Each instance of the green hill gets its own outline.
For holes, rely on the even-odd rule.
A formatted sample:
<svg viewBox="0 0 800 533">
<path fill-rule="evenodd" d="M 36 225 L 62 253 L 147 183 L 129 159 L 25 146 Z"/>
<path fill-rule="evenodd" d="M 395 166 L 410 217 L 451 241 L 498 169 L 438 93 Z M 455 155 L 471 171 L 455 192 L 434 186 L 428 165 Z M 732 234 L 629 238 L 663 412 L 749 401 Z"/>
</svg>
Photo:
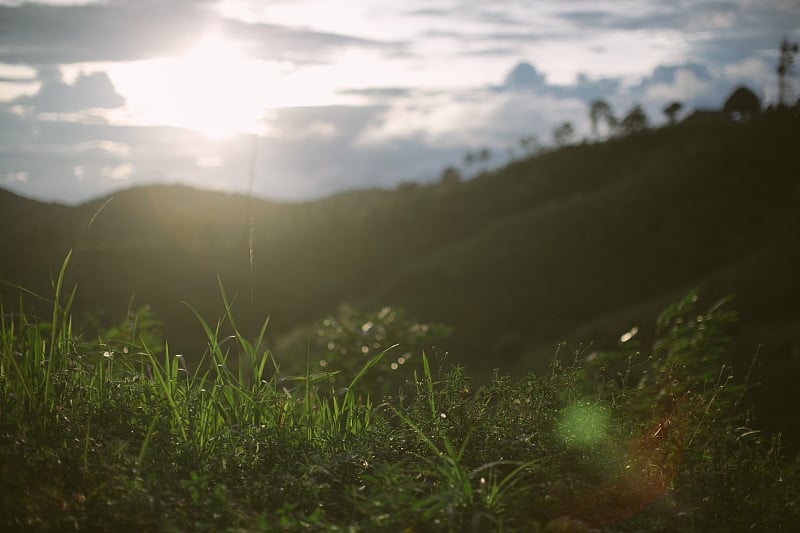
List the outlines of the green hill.
<svg viewBox="0 0 800 533">
<path fill-rule="evenodd" d="M 222 312 L 216 281 L 218 274 L 229 293 L 237 293 L 236 311 L 244 331 L 254 331 L 269 314 L 271 340 L 333 312 L 344 302 L 369 311 L 383 305 L 404 306 L 413 317 L 453 325 L 454 334 L 440 349 L 480 373 L 497 366 L 508 372 L 539 365 L 552 355 L 558 342 L 594 342 L 597 347 L 615 346 L 620 333 L 637 324 L 646 343 L 655 312 L 695 287 L 707 302 L 732 293 L 741 318 L 734 359 L 740 368 L 762 342 L 770 386 L 762 391 L 770 406 L 799 399 L 791 380 L 800 368 L 800 239 L 799 120 L 795 111 L 770 112 L 747 123 L 727 121 L 690 122 L 605 142 L 571 146 L 515 163 L 460 184 L 401 187 L 394 191 L 357 191 L 303 204 L 283 204 L 174 186 L 154 186 L 129 190 L 76 207 L 40 204 L 0 190 L 0 277 L 46 294 L 48 279 L 69 248 L 75 250 L 68 278 L 80 285 L 76 309 L 111 323 L 124 319 L 132 293 L 136 305 L 148 304 L 165 323 L 171 346 L 189 357 L 203 350 L 199 325 L 180 301 L 188 301 L 210 318 Z M 249 237 L 253 213 L 253 267 L 251 284 Z M 766 416 L 781 417 L 785 411 L 770 409 Z"/>
</svg>

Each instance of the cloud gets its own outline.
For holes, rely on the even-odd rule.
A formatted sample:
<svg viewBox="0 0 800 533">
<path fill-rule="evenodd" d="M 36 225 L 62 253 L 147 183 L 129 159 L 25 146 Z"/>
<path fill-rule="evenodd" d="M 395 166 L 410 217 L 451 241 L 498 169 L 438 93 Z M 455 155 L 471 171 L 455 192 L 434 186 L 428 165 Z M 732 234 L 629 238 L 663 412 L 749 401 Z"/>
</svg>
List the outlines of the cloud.
<svg viewBox="0 0 800 533">
<path fill-rule="evenodd" d="M 570 120 L 579 137 L 588 134 L 588 103 L 605 98 L 621 114 L 640 102 L 656 125 L 666 102 L 680 99 L 686 108 L 719 106 L 737 83 L 745 82 L 763 95 L 774 82 L 778 43 L 783 34 L 800 40 L 796 0 L 676 0 L 670 3 L 642 0 L 620 2 L 499 0 L 490 3 L 467 0 L 392 2 L 388 0 L 346 5 L 352 23 L 344 26 L 309 15 L 307 27 L 302 8 L 295 9 L 295 20 L 225 16 L 217 1 L 110 0 L 82 5 L 62 5 L 23 3 L 0 5 L 0 85 L 0 129 L 0 182 L 27 195 L 76 202 L 111 191 L 122 179 L 125 186 L 162 181 L 243 192 L 247 186 L 251 145 L 248 136 L 212 141 L 182 128 L 132 126 L 136 100 L 120 71 L 156 61 L 106 65 L 101 62 L 159 59 L 187 51 L 209 31 L 229 40 L 250 56 L 288 64 L 274 79 L 284 81 L 293 106 L 269 111 L 270 136 L 259 139 L 255 187 L 257 194 L 278 199 L 305 200 L 353 187 L 392 186 L 402 180 L 434 181 L 444 166 L 461 162 L 465 151 L 487 146 L 494 152 L 493 164 L 500 164 L 508 146 L 531 134 L 548 144 L 554 127 Z M 8 70 L 8 64 L 36 65 L 37 71 Z M 264 84 L 279 106 L 280 86 Z M 263 2 L 241 0 L 259 12 Z M 153 75 L 132 79 L 159 79 Z"/>
<path fill-rule="evenodd" d="M 5 175 L 6 182 L 17 183 L 23 183 L 28 181 L 29 176 L 28 172 L 24 171 L 18 171 L 14 172 L 10 172 Z"/>
<path fill-rule="evenodd" d="M 720 97 L 721 86 L 724 82 L 715 79 L 706 67 L 698 64 L 691 63 L 683 65 L 660 65 L 648 76 L 642 79 L 640 83 L 630 89 L 631 96 L 635 99 L 646 102 L 653 102 L 657 106 L 662 102 L 677 100 L 696 106 L 700 105 L 704 106 L 715 104 Z"/>
<path fill-rule="evenodd" d="M 403 87 L 368 87 L 364 88 L 356 88 L 340 90 L 338 94 L 363 97 L 367 99 L 384 101 L 388 99 L 407 97 L 411 94 L 411 89 Z"/>
<path fill-rule="evenodd" d="M 350 47 L 382 50 L 387 53 L 402 54 L 406 47 L 406 43 L 394 41 L 386 42 L 344 35 L 304 29 L 289 28 L 276 25 L 260 23 L 249 24 L 241 21 L 225 20 L 222 25 L 224 34 L 230 35 L 245 44 L 244 50 L 252 57 L 292 61 L 296 63 L 311 63 L 328 61 L 331 52 Z"/>
<path fill-rule="evenodd" d="M 542 139 L 548 138 L 555 127 L 569 120 L 580 132 L 583 128 L 586 103 L 576 96 L 576 88 L 548 85 L 544 77 L 531 65 L 523 63 L 512 69 L 503 85 L 478 88 L 467 90 L 415 95 L 411 98 L 398 102 L 376 115 L 355 141 L 355 146 L 361 149 L 373 149 L 402 141 L 419 143 L 438 150 L 463 151 L 485 146 L 496 152 L 506 153 L 510 146 L 516 145 L 520 137 L 533 134 Z"/>
<path fill-rule="evenodd" d="M 727 65 L 724 69 L 724 74 L 729 79 L 744 83 L 751 83 L 757 80 L 762 81 L 775 76 L 775 67 L 763 59 L 753 58 L 749 58 L 733 64 Z"/>
<path fill-rule="evenodd" d="M 277 110 L 271 125 L 277 138 L 293 138 L 293 132 L 299 132 L 317 129 L 328 129 L 333 126 L 339 139 L 346 143 L 355 138 L 366 126 L 375 114 L 384 108 L 380 106 L 372 105 L 368 106 L 334 106 L 300 107 L 285 108 Z"/>
<path fill-rule="evenodd" d="M 413 140 L 432 147 L 469 149 L 485 145 L 496 151 L 513 144 L 523 135 L 535 135 L 547 143 L 554 128 L 565 122 L 571 122 L 578 137 L 589 134 L 588 106 L 592 100 L 605 99 L 623 115 L 636 104 L 641 104 L 656 124 L 662 120 L 662 108 L 671 101 L 679 99 L 687 108 L 720 106 L 735 83 L 725 72 L 712 72 L 704 65 L 693 63 L 658 66 L 636 83 L 624 83 L 621 77 L 592 78 L 580 73 L 572 83 L 551 84 L 543 73 L 530 63 L 522 62 L 512 68 L 501 84 L 457 92 L 441 93 L 427 97 L 419 93 L 411 93 L 407 99 L 397 101 L 375 116 L 356 140 L 356 147 L 363 148 L 388 145 L 399 140 Z M 745 63 L 731 73 L 759 72 L 751 63 Z"/>
<path fill-rule="evenodd" d="M 44 67 L 40 69 L 38 78 L 41 85 L 39 91 L 31 96 L 22 96 L 13 101 L 11 105 L 21 105 L 34 108 L 38 112 L 61 112 L 65 113 L 76 112 L 96 108 L 116 108 L 125 104 L 125 99 L 117 93 L 108 76 L 103 72 L 96 72 L 89 74 L 80 74 L 71 85 L 64 82 L 58 69 Z"/>
<path fill-rule="evenodd" d="M 182 181 L 203 187 L 203 174 L 195 172 L 194 160 L 197 156 L 210 151 L 210 144 L 201 144 L 199 136 L 186 131 L 178 131 L 167 128 L 151 128 L 116 126 L 108 124 L 90 124 L 75 122 L 54 122 L 38 120 L 37 115 L 19 116 L 0 110 L 0 173 L 0 177 L 24 171 L 27 181 L 7 182 L 8 187 L 24 195 L 45 200 L 75 203 L 111 192 L 123 181 L 130 185 L 157 181 L 161 178 L 177 182 Z"/>
<path fill-rule="evenodd" d="M 165 8 L 155 11 L 148 3 L 136 4 L 78 5 L 62 6 L 27 3 L 14 7 L 0 6 L 0 59 L 10 63 L 22 63 L 46 65 L 82 62 L 132 60 L 156 57 L 168 50 L 174 50 L 190 40 L 198 29 L 211 21 L 202 9 L 186 6 L 181 9 L 172 3 L 164 4 Z"/>
<path fill-rule="evenodd" d="M 28 66 L 18 65 L 0 64 L 0 82 L 9 83 L 29 83 L 36 82 L 36 70 L 33 68 Z"/>
<path fill-rule="evenodd" d="M 540 89 L 546 85 L 545 76 L 537 71 L 533 66 L 528 63 L 519 63 L 507 76 L 503 86 L 509 89 Z"/>
<path fill-rule="evenodd" d="M 16 6 L 0 6 L 0 62 L 43 65 L 151 59 L 173 55 L 187 48 L 206 32 L 218 31 L 239 41 L 253 57 L 309 62 L 324 61 L 332 50 L 349 46 L 368 47 L 397 51 L 402 49 L 403 43 L 388 43 L 344 35 L 258 23 L 251 24 L 222 17 L 212 9 L 209 2 L 188 2 L 117 1 L 107 4 L 65 5 L 51 5 L 27 3 Z"/>
<path fill-rule="evenodd" d="M 768 97 L 774 92 L 772 81 L 774 77 L 773 69 L 762 60 L 752 58 L 712 71 L 704 65 L 693 63 L 678 65 L 663 65 L 658 67 L 649 75 L 642 78 L 641 82 L 622 93 L 627 101 L 642 103 L 647 111 L 654 116 L 660 116 L 664 105 L 673 100 L 681 101 L 686 108 L 719 108 L 737 86 L 743 84 L 748 86 L 763 98 Z"/>
<path fill-rule="evenodd" d="M 135 167 L 130 163 L 121 163 L 114 166 L 101 168 L 100 173 L 101 177 L 117 181 L 127 180 L 133 174 Z"/>
<path fill-rule="evenodd" d="M 608 97 L 618 93 L 622 84 L 621 78 L 617 77 L 603 77 L 594 79 L 583 73 L 579 73 L 573 86 L 566 86 L 564 89 L 565 93 L 585 101 L 591 101 Z"/>
<path fill-rule="evenodd" d="M 80 143 L 74 146 L 77 153 L 89 153 L 106 154 L 113 157 L 126 158 L 130 156 L 131 152 L 131 147 L 129 144 L 104 140 L 94 140 Z"/>
<path fill-rule="evenodd" d="M 34 94 L 39 90 L 40 86 L 37 80 L 35 69 L 28 66 L 20 65 L 12 65 L 0 63 L 0 102 L 7 102 L 15 99 L 21 96 L 30 96 Z"/>
<path fill-rule="evenodd" d="M 570 98 L 588 101 L 603 98 L 608 98 L 618 92 L 621 86 L 621 77 L 609 77 L 594 79 L 583 73 L 579 73 L 575 80 L 569 84 L 552 84 L 548 83 L 545 75 L 539 71 L 532 65 L 526 62 L 518 64 L 510 71 L 502 85 L 493 87 L 493 90 L 503 92 L 520 92 L 531 91 L 564 99 Z"/>
<path fill-rule="evenodd" d="M 665 10 L 656 10 L 648 9 L 643 12 L 625 12 L 623 8 L 616 6 L 612 9 L 566 10 L 560 13 L 558 17 L 569 22 L 578 28 L 586 28 L 594 32 L 600 29 L 607 30 L 634 30 L 681 27 L 685 25 L 686 17 L 685 13 L 669 8 Z"/>
<path fill-rule="evenodd" d="M 608 40 L 620 35 L 648 35 L 647 39 L 639 39 L 632 53 L 648 49 L 648 55 L 656 59 L 658 63 L 677 62 L 704 64 L 720 68 L 739 63 L 748 58 L 762 58 L 774 55 L 781 37 L 786 34 L 800 40 L 800 13 L 796 0 L 712 0 L 701 2 L 690 0 L 677 0 L 667 3 L 640 1 L 605 3 L 588 7 L 562 8 L 556 17 L 568 22 L 572 25 L 572 34 L 579 34 L 588 40 L 601 37 Z M 658 46 L 648 48 L 648 42 L 662 41 Z M 673 53 L 668 55 L 663 52 L 671 48 Z M 793 8 L 788 7 L 793 2 Z"/>
<path fill-rule="evenodd" d="M 752 29 L 769 27 L 769 23 L 764 19 L 770 19 L 781 11 L 785 13 L 787 9 L 778 9 L 779 5 L 794 0 L 707 0 L 701 3 L 694 0 L 674 0 L 668 3 L 664 2 L 634 1 L 599 4 L 595 2 L 588 4 L 588 8 L 574 7 L 574 1 L 567 9 L 561 8 L 556 17 L 569 22 L 575 27 L 592 32 L 612 30 L 632 31 L 651 30 L 670 30 L 686 34 L 715 31 L 741 31 L 742 27 L 748 27 Z"/>
</svg>

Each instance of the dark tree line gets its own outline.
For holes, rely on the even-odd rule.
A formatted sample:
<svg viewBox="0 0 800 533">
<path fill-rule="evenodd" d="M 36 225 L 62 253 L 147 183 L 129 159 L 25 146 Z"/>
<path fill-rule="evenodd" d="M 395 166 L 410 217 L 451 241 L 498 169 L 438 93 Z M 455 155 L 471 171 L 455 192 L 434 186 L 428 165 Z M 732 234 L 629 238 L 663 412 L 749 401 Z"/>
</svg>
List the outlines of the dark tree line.
<svg viewBox="0 0 800 533">
<path fill-rule="evenodd" d="M 627 135 L 639 132 L 647 128 L 649 124 L 649 120 L 641 105 L 637 103 L 626 113 L 622 119 L 618 119 L 615 115 L 611 106 L 607 101 L 600 99 L 592 102 L 590 106 L 589 115 L 593 134 L 596 138 L 600 137 L 600 126 L 604 124 L 607 131 L 612 135 Z M 679 108 L 673 110 L 676 114 Z"/>
</svg>

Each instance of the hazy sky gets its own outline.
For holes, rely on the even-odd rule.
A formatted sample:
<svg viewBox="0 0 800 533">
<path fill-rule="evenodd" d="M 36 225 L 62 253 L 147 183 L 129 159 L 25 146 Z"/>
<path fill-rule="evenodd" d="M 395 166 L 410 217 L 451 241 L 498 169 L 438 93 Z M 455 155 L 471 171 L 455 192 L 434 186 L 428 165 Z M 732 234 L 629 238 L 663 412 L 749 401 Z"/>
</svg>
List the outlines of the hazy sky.
<svg viewBox="0 0 800 533">
<path fill-rule="evenodd" d="M 597 98 L 607 99 L 619 116 L 640 102 L 655 125 L 663 121 L 662 108 L 672 100 L 681 100 L 687 108 L 718 107 L 737 84 L 746 83 L 767 102 L 775 101 L 778 46 L 784 36 L 800 41 L 800 0 L 408 0 L 135 0 L 22 2 L 0 0 L 0 186 L 30 197 L 74 203 L 143 183 L 165 182 L 232 191 L 246 191 L 253 134 L 257 134 L 255 193 L 273 199 L 307 200 L 352 187 L 391 187 L 402 181 L 434 181 L 446 164 L 462 165 L 465 152 L 488 146 L 495 166 L 507 160 L 521 136 L 534 135 L 544 144 L 552 143 L 552 129 L 569 120 L 580 138 L 590 135 L 587 104 Z M 800 95 L 800 79 L 795 77 L 795 96 Z"/>
</svg>

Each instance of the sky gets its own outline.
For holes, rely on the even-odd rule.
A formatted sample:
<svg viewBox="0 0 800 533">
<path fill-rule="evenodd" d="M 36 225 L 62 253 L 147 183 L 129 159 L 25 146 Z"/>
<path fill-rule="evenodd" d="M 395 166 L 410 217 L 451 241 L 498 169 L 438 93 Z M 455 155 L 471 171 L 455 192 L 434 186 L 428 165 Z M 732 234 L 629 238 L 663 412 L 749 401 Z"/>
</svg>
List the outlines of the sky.
<svg viewBox="0 0 800 533">
<path fill-rule="evenodd" d="M 575 128 L 575 141 L 593 137 L 588 112 L 591 101 L 605 99 L 619 117 L 641 104 L 653 126 L 664 123 L 663 107 L 675 100 L 683 103 L 682 117 L 699 108 L 718 108 L 738 84 L 748 85 L 766 104 L 776 101 L 778 50 L 782 37 L 800 42 L 800 0 L 403 0 L 129 0 L 32 2 L 0 0 L 0 187 L 40 200 L 76 204 L 141 184 L 166 183 L 233 192 L 252 190 L 255 195 L 280 201 L 304 201 L 355 188 L 393 188 L 404 182 L 435 182 L 446 165 L 455 165 L 468 178 L 479 170 L 465 162 L 465 154 L 489 148 L 491 168 L 521 156 L 520 138 L 534 136 L 542 146 L 553 145 L 553 130 L 567 121 Z M 794 75 L 794 97 L 800 96 L 800 77 Z"/>
</svg>

